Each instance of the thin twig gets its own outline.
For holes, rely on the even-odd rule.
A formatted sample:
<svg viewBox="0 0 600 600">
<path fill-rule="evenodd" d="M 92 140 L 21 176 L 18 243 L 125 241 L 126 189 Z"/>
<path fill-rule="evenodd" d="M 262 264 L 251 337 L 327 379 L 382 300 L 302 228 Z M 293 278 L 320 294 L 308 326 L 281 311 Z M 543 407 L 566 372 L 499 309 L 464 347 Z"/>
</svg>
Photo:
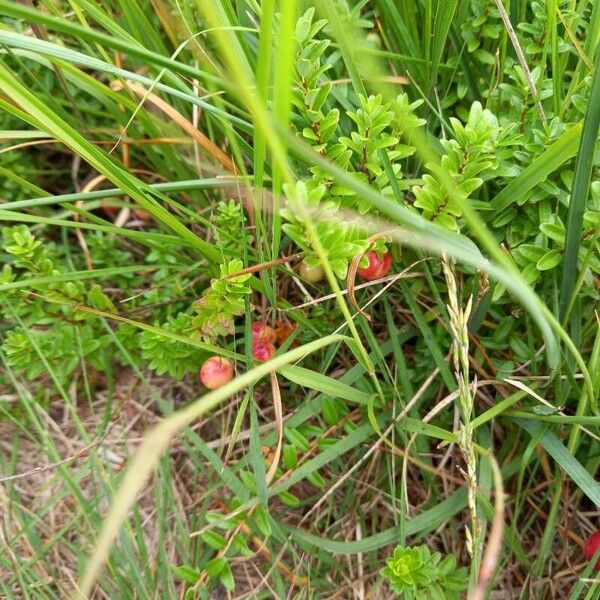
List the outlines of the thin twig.
<svg viewBox="0 0 600 600">
<path fill-rule="evenodd" d="M 522 69 L 535 102 L 539 114 L 542 121 L 546 122 L 547 120 L 546 116 L 540 101 L 538 92 L 525 58 L 525 56 L 511 23 L 508 15 L 501 0 L 495 0 L 498 9 L 507 32 L 517 56 L 520 65 Z"/>
</svg>

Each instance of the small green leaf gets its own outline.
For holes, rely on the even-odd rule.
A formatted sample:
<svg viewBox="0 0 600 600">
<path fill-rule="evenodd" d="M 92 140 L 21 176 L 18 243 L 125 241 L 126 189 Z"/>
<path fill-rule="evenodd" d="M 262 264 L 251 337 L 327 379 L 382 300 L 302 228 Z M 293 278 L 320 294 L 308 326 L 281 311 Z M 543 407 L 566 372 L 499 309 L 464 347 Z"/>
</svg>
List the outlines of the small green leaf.
<svg viewBox="0 0 600 600">
<path fill-rule="evenodd" d="M 257 506 L 254 512 L 254 521 L 262 535 L 268 537 L 270 536 L 272 532 L 268 514 L 262 506 Z"/>
<path fill-rule="evenodd" d="M 560 264 L 562 260 L 562 253 L 557 249 L 552 249 L 544 254 L 538 261 L 536 264 L 537 269 L 540 271 L 550 270 Z"/>
<path fill-rule="evenodd" d="M 229 562 L 226 561 L 224 566 L 222 570 L 219 575 L 219 579 L 222 584 L 226 589 L 230 591 L 234 590 L 235 586 L 235 581 L 230 567 Z"/>
<path fill-rule="evenodd" d="M 281 501 L 288 506 L 296 508 L 300 505 L 300 501 L 295 495 L 290 492 L 286 490 L 279 493 L 278 495 Z"/>
<path fill-rule="evenodd" d="M 205 569 L 208 574 L 211 578 L 217 577 L 228 565 L 227 559 L 224 557 L 215 557 L 206 563 Z"/>
<path fill-rule="evenodd" d="M 211 548 L 217 550 L 221 550 L 225 548 L 227 544 L 227 542 L 225 538 L 219 534 L 213 531 L 206 531 L 200 535 L 201 539 Z"/>
<path fill-rule="evenodd" d="M 291 470 L 295 468 L 297 464 L 298 457 L 297 455 L 297 451 L 295 446 L 286 444 L 283 449 L 283 461 L 286 469 Z"/>
<path fill-rule="evenodd" d="M 183 565 L 179 566 L 173 566 L 173 570 L 176 577 L 189 584 L 195 584 L 201 576 L 201 572 L 199 570 L 187 565 Z"/>
</svg>

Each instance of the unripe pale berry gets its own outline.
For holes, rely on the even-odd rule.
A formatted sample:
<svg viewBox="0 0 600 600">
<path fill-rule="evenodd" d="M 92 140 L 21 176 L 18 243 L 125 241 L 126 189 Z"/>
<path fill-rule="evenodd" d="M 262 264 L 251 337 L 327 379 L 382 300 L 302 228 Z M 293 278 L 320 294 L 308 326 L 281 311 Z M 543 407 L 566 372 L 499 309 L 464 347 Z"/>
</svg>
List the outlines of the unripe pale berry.
<svg viewBox="0 0 600 600">
<path fill-rule="evenodd" d="M 264 342 L 269 342 L 274 343 L 276 336 L 275 331 L 269 326 L 262 322 L 252 322 L 251 328 L 252 338 L 253 342 L 257 341 Z"/>
<path fill-rule="evenodd" d="M 391 252 L 387 252 L 380 257 L 375 251 L 371 251 L 366 254 L 369 263 L 368 267 L 363 268 L 358 268 L 356 273 L 366 280 L 374 280 L 382 278 L 389 272 L 392 262 L 392 257 Z"/>
<path fill-rule="evenodd" d="M 224 385 L 233 379 L 233 364 L 227 359 L 217 356 L 213 356 L 205 361 L 202 365 L 199 374 L 200 381 L 209 389 L 214 390 Z"/>
<path fill-rule="evenodd" d="M 270 342 L 255 340 L 252 345 L 252 351 L 254 359 L 260 362 L 265 362 L 271 359 L 275 353 L 275 346 Z"/>
<path fill-rule="evenodd" d="M 312 268 L 304 261 L 302 261 L 298 268 L 299 275 L 306 281 L 310 283 L 316 283 L 321 281 L 324 277 L 324 272 L 323 268 L 319 265 L 313 268 Z"/>
<path fill-rule="evenodd" d="M 375 48 L 380 49 L 382 44 L 380 36 L 376 33 L 375 32 L 371 32 L 366 35 L 365 40 L 369 46 Z"/>
<path fill-rule="evenodd" d="M 597 531 L 590 535 L 586 541 L 584 551 L 585 557 L 587 560 L 591 560 L 596 552 L 596 551 L 600 545 L 600 531 Z M 594 567 L 596 571 L 600 571 L 600 560 L 599 558 Z"/>
</svg>

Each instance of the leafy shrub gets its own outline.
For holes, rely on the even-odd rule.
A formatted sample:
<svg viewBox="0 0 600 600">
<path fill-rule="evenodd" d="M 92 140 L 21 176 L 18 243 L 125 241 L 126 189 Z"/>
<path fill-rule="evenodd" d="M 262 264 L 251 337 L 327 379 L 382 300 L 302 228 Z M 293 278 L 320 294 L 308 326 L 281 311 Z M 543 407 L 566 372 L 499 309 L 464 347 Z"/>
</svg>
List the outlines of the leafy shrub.
<svg viewBox="0 0 600 600">
<path fill-rule="evenodd" d="M 426 545 L 408 548 L 398 547 L 394 550 L 393 556 L 387 559 L 387 565 L 382 571 L 383 576 L 388 580 L 392 588 L 398 595 L 406 600 L 460 600 L 462 593 L 466 588 L 467 578 L 467 570 L 463 567 L 458 569 L 454 555 L 449 555 L 443 558 L 439 552 L 432 553 Z"/>
</svg>

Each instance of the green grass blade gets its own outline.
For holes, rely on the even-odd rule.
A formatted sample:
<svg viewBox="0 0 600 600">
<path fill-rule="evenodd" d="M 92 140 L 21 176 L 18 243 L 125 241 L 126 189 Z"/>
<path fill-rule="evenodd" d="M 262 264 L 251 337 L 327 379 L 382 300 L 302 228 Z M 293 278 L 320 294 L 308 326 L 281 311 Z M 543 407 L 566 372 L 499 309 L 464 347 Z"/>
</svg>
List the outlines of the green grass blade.
<svg viewBox="0 0 600 600">
<path fill-rule="evenodd" d="M 588 199 L 594 156 L 600 124 L 600 50 L 596 52 L 594 72 L 581 139 L 576 165 L 566 225 L 565 253 L 560 291 L 559 313 L 561 320 L 564 315 L 571 298 L 577 276 L 577 266 L 581 237 L 583 218 Z"/>
<path fill-rule="evenodd" d="M 437 0 L 433 26 L 433 42 L 431 52 L 431 61 L 429 81 L 430 89 L 434 86 L 437 78 L 438 70 L 444 48 L 447 42 L 449 30 L 458 6 L 458 0 Z"/>
<path fill-rule="evenodd" d="M 40 124 L 51 136 L 64 143 L 96 169 L 121 188 L 148 212 L 175 232 L 192 247 L 199 251 L 212 261 L 220 261 L 220 252 L 196 235 L 142 190 L 146 190 L 146 185 L 116 164 L 107 154 L 96 147 L 77 131 L 57 115 L 49 111 L 43 102 L 23 86 L 5 66 L 0 63 L 0 84 L 5 92 L 29 114 L 33 125 Z"/>
<path fill-rule="evenodd" d="M 600 484 L 594 478 L 568 450 L 553 433 L 549 431 L 544 431 L 538 441 L 548 453 L 589 499 L 598 507 L 600 507 Z M 527 420 L 517 419 L 513 420 L 531 435 L 538 435 L 544 429 L 541 424 Z"/>
<path fill-rule="evenodd" d="M 308 545 L 325 550 L 333 554 L 347 555 L 373 551 L 388 545 L 396 543 L 399 533 L 398 527 L 394 527 L 384 531 L 365 538 L 359 541 L 339 541 L 321 537 L 296 528 L 288 528 L 293 538 Z M 466 489 L 460 489 L 434 507 L 411 519 L 407 519 L 404 525 L 406 535 L 411 536 L 432 531 L 463 509 L 466 505 Z"/>
<path fill-rule="evenodd" d="M 535 159 L 491 201 L 490 205 L 492 210 L 497 214 L 514 203 L 519 203 L 526 193 L 545 180 L 560 167 L 577 154 L 582 130 L 581 123 L 572 126 L 564 132 L 543 152 Z"/>
</svg>

